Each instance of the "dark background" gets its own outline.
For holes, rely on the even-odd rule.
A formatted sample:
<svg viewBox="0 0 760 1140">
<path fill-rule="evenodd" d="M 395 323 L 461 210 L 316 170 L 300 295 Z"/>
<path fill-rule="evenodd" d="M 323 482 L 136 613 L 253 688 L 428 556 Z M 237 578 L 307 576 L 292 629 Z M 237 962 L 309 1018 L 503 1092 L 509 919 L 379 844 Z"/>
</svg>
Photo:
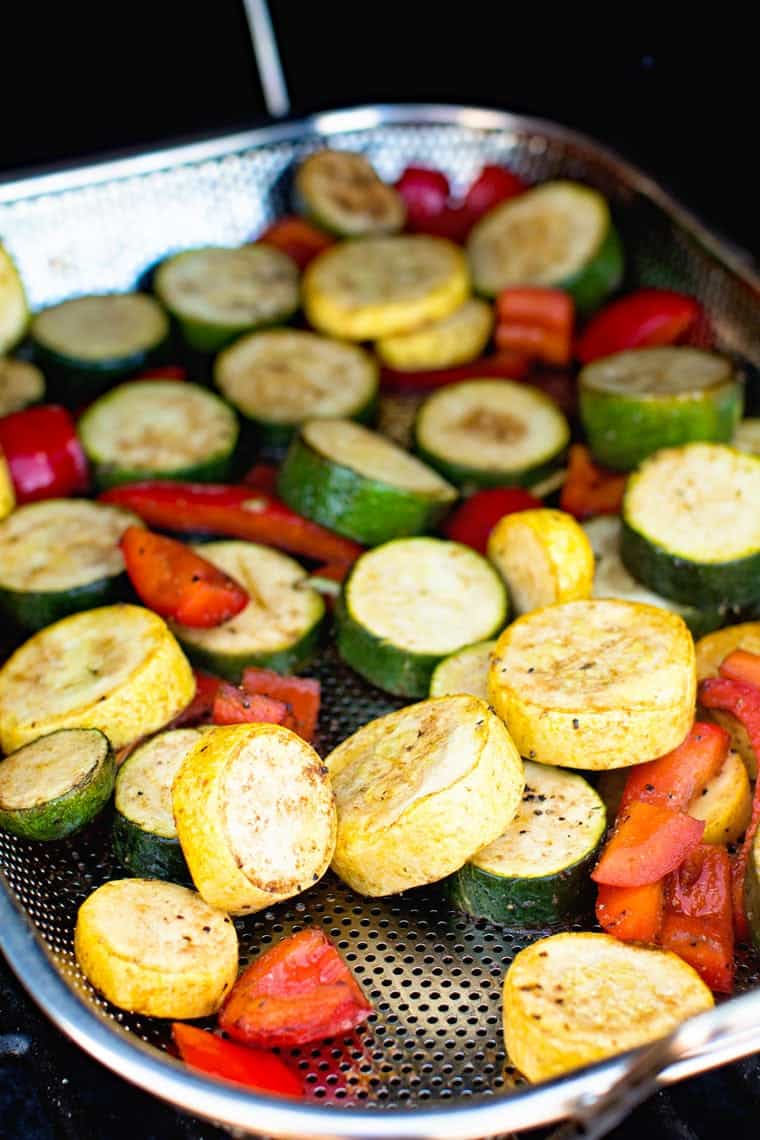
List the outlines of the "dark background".
<svg viewBox="0 0 760 1140">
<path fill-rule="evenodd" d="M 700 18 L 695 7 L 669 37 L 660 31 L 665 5 L 654 15 L 641 6 L 607 5 L 599 15 L 558 17 L 548 5 L 468 1 L 457 6 L 392 0 L 379 4 L 280 0 L 272 5 L 295 113 L 361 102 L 425 100 L 489 105 L 555 119 L 600 138 L 648 170 L 726 237 L 758 254 L 754 37 L 729 6 Z M 0 11 L 0 178 L 21 167 L 43 166 L 246 127 L 263 120 L 265 109 L 252 58 L 242 6 L 237 0 L 133 0 L 127 5 L 70 2 L 60 6 L 6 0 Z M 64 1041 L 36 1010 L 0 963 L 0 1136 L 36 1140 L 138 1137 L 142 1140 L 222 1136 L 214 1128 L 194 1123 L 125 1085 Z M 760 1066 L 754 1061 L 681 1086 L 641 1109 L 616 1137 L 658 1140 L 755 1136 L 760 1096 Z"/>
</svg>

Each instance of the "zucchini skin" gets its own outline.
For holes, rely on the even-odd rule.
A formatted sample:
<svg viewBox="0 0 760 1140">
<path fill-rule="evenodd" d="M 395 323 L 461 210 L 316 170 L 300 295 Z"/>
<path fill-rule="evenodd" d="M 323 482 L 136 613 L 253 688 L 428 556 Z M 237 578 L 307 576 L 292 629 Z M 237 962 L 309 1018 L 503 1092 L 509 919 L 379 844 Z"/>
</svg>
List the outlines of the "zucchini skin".
<svg viewBox="0 0 760 1140">
<path fill-rule="evenodd" d="M 237 438 L 233 447 L 228 454 L 218 456 L 206 461 L 171 470 L 125 469 L 102 463 L 89 456 L 93 482 L 97 490 L 101 492 L 120 485 L 157 479 L 184 482 L 226 482 L 233 466 L 237 449 Z"/>
<path fill-rule="evenodd" d="M 606 235 L 593 257 L 582 269 L 570 277 L 556 283 L 555 287 L 564 290 L 572 296 L 578 313 L 583 316 L 588 315 L 601 305 L 604 300 L 622 284 L 624 270 L 624 254 L 623 247 L 618 231 L 611 221 Z"/>
<path fill-rule="evenodd" d="M 374 635 L 351 617 L 345 602 L 345 596 L 341 595 L 335 604 L 336 641 L 339 654 L 343 660 L 368 681 L 377 687 L 397 696 L 419 698 L 428 696 L 432 672 L 445 655 L 423 654 L 405 651 Z"/>
<path fill-rule="evenodd" d="M 298 433 L 299 423 L 286 424 L 258 419 L 248 416 L 240 409 L 236 408 L 240 417 L 253 428 L 259 446 L 264 450 L 274 453 L 284 453 Z M 354 412 L 347 413 L 342 417 L 371 427 L 377 420 L 379 405 L 379 394 L 375 391 L 366 402 Z"/>
<path fill-rule="evenodd" d="M 245 668 L 250 665 L 268 668 L 283 674 L 294 673 L 305 667 L 318 650 L 321 640 L 325 617 L 324 610 L 319 619 L 305 632 L 301 638 L 290 646 L 269 652 L 255 653 L 224 653 L 200 647 L 183 638 L 180 630 L 174 629 L 177 639 L 190 660 L 197 666 L 233 682 L 239 682 Z"/>
<path fill-rule="evenodd" d="M 32 334 L 33 359 L 43 372 L 47 381 L 48 395 L 60 398 L 65 404 L 74 405 L 90 400 L 100 395 L 115 384 L 164 361 L 170 340 L 168 333 L 160 342 L 149 348 L 115 360 L 100 362 L 78 360 L 61 354 L 35 341 Z"/>
<path fill-rule="evenodd" d="M 116 810 L 112 826 L 112 840 L 114 853 L 119 863 L 134 877 L 161 879 L 185 885 L 192 882 L 188 868 L 178 839 L 156 835 L 143 830 Z"/>
<path fill-rule="evenodd" d="M 484 489 L 492 487 L 519 486 L 529 488 L 553 473 L 561 464 L 567 450 L 566 445 L 551 458 L 540 464 L 510 471 L 488 471 L 484 469 L 476 469 L 445 459 L 427 450 L 420 441 L 415 424 L 414 435 L 414 452 L 425 462 L 450 482 L 466 491 L 473 489 Z"/>
<path fill-rule="evenodd" d="M 71 614 L 127 600 L 131 597 L 129 579 L 125 572 L 65 590 L 45 591 L 23 591 L 0 587 L 0 611 L 19 627 L 32 632 L 39 630 Z"/>
</svg>

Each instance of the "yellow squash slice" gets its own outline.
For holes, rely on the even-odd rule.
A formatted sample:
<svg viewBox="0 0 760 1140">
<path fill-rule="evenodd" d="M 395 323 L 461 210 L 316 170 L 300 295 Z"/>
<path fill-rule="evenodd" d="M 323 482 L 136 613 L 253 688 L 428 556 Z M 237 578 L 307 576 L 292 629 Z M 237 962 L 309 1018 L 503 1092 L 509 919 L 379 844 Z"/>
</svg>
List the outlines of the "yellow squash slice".
<svg viewBox="0 0 760 1140">
<path fill-rule="evenodd" d="M 483 352 L 490 338 L 494 320 L 492 307 L 482 299 L 471 298 L 450 314 L 410 332 L 387 337 L 377 342 L 376 351 L 381 360 L 391 368 L 402 370 L 419 370 L 448 368 L 474 360 Z"/>
<path fill-rule="evenodd" d="M 510 597 L 517 614 L 523 614 L 544 606 L 589 598 L 593 587 L 594 557 L 590 542 L 582 528 L 569 514 L 558 510 L 544 508 L 516 512 L 502 518 L 493 529 L 488 540 L 488 557 L 499 571 L 508 588 Z"/>
<path fill-rule="evenodd" d="M 488 701 L 487 686 L 491 652 L 496 644 L 495 639 L 477 643 L 455 652 L 447 657 L 436 667 L 431 678 L 429 697 L 440 697 L 464 693 Z"/>
</svg>

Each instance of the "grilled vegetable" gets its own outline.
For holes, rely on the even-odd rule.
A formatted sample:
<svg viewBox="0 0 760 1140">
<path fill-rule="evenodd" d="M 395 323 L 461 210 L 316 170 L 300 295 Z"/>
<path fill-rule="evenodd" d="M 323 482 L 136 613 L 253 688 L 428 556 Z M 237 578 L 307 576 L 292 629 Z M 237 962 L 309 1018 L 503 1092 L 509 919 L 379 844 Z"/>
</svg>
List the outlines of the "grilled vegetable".
<svg viewBox="0 0 760 1140">
<path fill-rule="evenodd" d="M 172 1036 L 182 1059 L 189 1067 L 205 1074 L 241 1085 L 260 1093 L 297 1097 L 303 1093 L 302 1083 L 296 1073 L 288 1067 L 282 1059 L 273 1053 L 242 1047 L 197 1027 L 177 1022 L 172 1025 Z"/>
<path fill-rule="evenodd" d="M 350 237 L 375 236 L 395 233 L 402 229 L 406 215 L 405 201 L 393 187 L 383 182 L 365 156 L 355 153 L 325 149 L 312 154 L 301 163 L 295 178 L 296 198 L 301 209 L 323 228 L 339 236 Z"/>
<path fill-rule="evenodd" d="M 668 290 L 648 288 L 637 290 L 613 301 L 592 317 L 576 342 L 575 356 L 584 364 L 628 350 L 651 346 L 671 345 L 677 343 L 699 319 L 702 313 L 701 305 L 691 297 Z"/>
<path fill-rule="evenodd" d="M 576 774 L 525 761 L 525 787 L 519 811 L 501 836 L 475 854 L 448 882 L 449 896 L 457 907 L 474 916 L 519 929 L 542 929 L 585 919 L 593 908 L 593 893 L 589 877 L 607 824 L 603 803 L 588 783 Z"/>
<path fill-rule="evenodd" d="M 734 935 L 732 911 L 731 866 L 726 847 L 702 845 L 686 858 L 679 868 L 669 875 L 665 887 L 665 905 L 659 940 L 663 948 L 677 954 L 695 970 L 710 989 L 720 993 L 731 993 L 733 988 L 734 960 Z"/>
<path fill-rule="evenodd" d="M 506 349 L 473 361 L 451 368 L 424 370 L 400 370 L 384 367 L 381 372 L 381 387 L 383 391 L 393 393 L 410 393 L 427 392 L 468 380 L 490 378 L 521 380 L 527 378 L 531 370 L 531 361 L 526 355 Z"/>
<path fill-rule="evenodd" d="M 262 440 L 271 445 L 286 444 L 298 425 L 309 419 L 338 417 L 368 422 L 373 418 L 377 402 L 378 372 L 376 362 L 360 347 L 330 340 L 307 331 L 281 329 L 254 333 L 240 339 L 219 355 L 215 364 L 215 383 L 225 397 L 248 419 L 254 422 Z"/>
<path fill-rule="evenodd" d="M 37 403 L 43 399 L 45 391 L 45 381 L 42 372 L 30 362 L 9 357 L 0 357 L 0 417 L 22 410 L 29 405 Z"/>
<path fill-rule="evenodd" d="M 79 831 L 97 815 L 109 799 L 114 785 L 114 758 L 108 739 L 97 729 L 70 728 L 47 734 L 24 746 L 0 762 L 0 827 L 25 839 L 40 840 L 58 840 Z"/>
<path fill-rule="evenodd" d="M 572 338 L 574 323 L 574 305 L 571 296 L 562 290 L 536 286 L 528 287 L 504 288 L 497 297 L 497 321 L 495 340 L 497 348 L 525 353 L 529 358 L 560 367 L 569 365 L 572 353 Z"/>
<path fill-rule="evenodd" d="M 215 352 L 244 332 L 257 328 L 284 323 L 294 314 L 299 304 L 299 277 L 297 265 L 285 254 L 265 244 L 250 244 L 237 248 L 206 247 L 182 252 L 165 260 L 155 274 L 154 287 L 158 297 L 179 323 L 183 337 L 192 348 L 205 352 Z"/>
<path fill-rule="evenodd" d="M 574 444 L 569 448 L 567 473 L 560 495 L 560 508 L 580 520 L 596 515 L 619 514 L 626 484 L 626 476 L 603 468 L 593 462 L 588 448 L 581 444 Z"/>
<path fill-rule="evenodd" d="M 307 742 L 312 743 L 317 727 L 320 707 L 321 691 L 320 682 L 312 678 L 281 675 L 271 670 L 248 666 L 244 671 L 242 684 L 245 692 L 254 695 L 261 695 L 284 702 L 287 706 L 293 723 L 290 727 Z"/>
<path fill-rule="evenodd" d="M 415 442 L 418 453 L 452 482 L 467 486 L 532 485 L 553 469 L 566 449 L 569 439 L 569 428 L 566 420 L 553 401 L 535 389 L 509 380 L 473 380 L 448 386 L 432 395 L 422 405 L 415 424 Z"/>
<path fill-rule="evenodd" d="M 370 682 L 387 691 L 405 696 L 425 696 L 428 691 L 432 672 L 439 661 L 458 649 L 494 635 L 506 622 L 507 602 L 504 586 L 488 563 L 469 548 L 431 538 L 398 539 L 365 554 L 358 560 L 346 582 L 337 611 L 337 643 L 340 656 Z"/>
<path fill-rule="evenodd" d="M 582 528 L 569 514 L 556 510 L 543 508 L 510 513 L 496 524 L 488 541 L 488 557 L 498 570 L 507 585 L 511 602 L 518 615 L 544 606 L 588 598 L 591 594 L 594 571 L 594 557 L 590 543 Z"/>
<path fill-rule="evenodd" d="M 760 599 L 760 472 L 760 457 L 749 456 L 724 446 L 698 443 L 659 452 L 648 459 L 628 481 L 623 506 L 622 561 L 631 574 L 655 592 L 696 607 L 741 606 Z"/>
<path fill-rule="evenodd" d="M 7 753 L 57 728 L 99 728 L 116 749 L 159 729 L 188 704 L 196 687 L 190 667 L 164 622 L 157 615 L 134 605 L 114 605 L 74 614 L 36 633 L 9 657 L 0 670 L 0 746 Z"/>
<path fill-rule="evenodd" d="M 535 942 L 516 956 L 506 975 L 504 987 L 504 1041 L 511 1061 L 530 1081 L 542 1081 L 646 1043 L 667 1034 L 682 1021 L 713 1006 L 712 995 L 693 969 L 673 954 L 637 946 L 628 946 L 602 933 L 563 933 Z"/>
<path fill-rule="evenodd" d="M 308 320 L 317 330 L 340 339 L 357 340 L 377 339 L 409 332 L 422 324 L 448 316 L 465 301 L 469 293 L 469 276 L 465 256 L 458 247 L 443 239 L 419 235 L 368 239 L 340 244 L 319 256 L 307 267 L 303 282 L 303 303 Z"/>
<path fill-rule="evenodd" d="M 491 297 L 506 287 L 527 285 L 548 286 L 565 290 L 572 296 L 579 311 L 585 313 L 594 309 L 619 285 L 623 270 L 623 254 L 619 238 L 612 224 L 608 205 L 602 196 L 591 188 L 567 181 L 546 183 L 490 210 L 470 233 L 467 246 L 475 290 Z"/>
<path fill-rule="evenodd" d="M 463 205 L 464 211 L 471 225 L 499 204 L 523 193 L 528 189 L 527 183 L 515 173 L 499 165 L 487 164 L 481 170 L 467 190 Z"/>
<path fill-rule="evenodd" d="M 6 352 L 22 339 L 27 327 L 29 319 L 28 304 L 23 284 L 13 261 L 5 248 L 0 243 L 0 354 Z"/>
<path fill-rule="evenodd" d="M 305 423 L 291 446 L 279 475 L 278 490 L 284 502 L 302 515 L 364 544 L 373 545 L 431 529 L 456 498 L 456 490 L 433 470 L 386 438 L 348 420 L 318 419 Z"/>
<path fill-rule="evenodd" d="M 459 505 L 445 521 L 441 529 L 446 537 L 469 546 L 481 554 L 486 554 L 489 536 L 500 519 L 517 511 L 524 511 L 542 507 L 541 500 L 529 492 L 519 487 L 489 488 L 476 492 Z"/>
<path fill-rule="evenodd" d="M 740 421 L 736 427 L 733 438 L 733 446 L 739 450 L 755 455 L 760 455 L 760 418 L 748 418 Z"/>
<path fill-rule="evenodd" d="M 450 314 L 405 333 L 380 339 L 375 346 L 381 361 L 390 368 L 402 370 L 423 370 L 451 368 L 474 360 L 483 352 L 490 338 L 493 326 L 493 314 L 491 306 L 481 299 L 471 298 Z"/>
<path fill-rule="evenodd" d="M 62 407 L 55 405 L 42 405 L 11 414 L 0 418 L 0 450 L 4 455 L 10 470 L 17 503 L 26 503 L 42 499 L 63 497 L 83 491 L 87 484 L 87 463 L 70 414 Z"/>
<path fill-rule="evenodd" d="M 251 694 L 238 687 L 226 682 L 221 682 L 215 696 L 212 715 L 214 724 L 220 726 L 239 724 L 262 723 L 284 725 L 289 728 L 294 728 L 288 713 L 288 707 L 284 701 L 260 694 Z"/>
<path fill-rule="evenodd" d="M 140 381 L 121 385 L 100 398 L 88 409 L 79 421 L 79 432 L 83 447 L 93 467 L 94 478 L 101 489 L 121 484 L 157 478 L 206 481 L 221 480 L 227 475 L 238 439 L 238 424 L 234 412 L 214 395 L 197 385 L 167 381 Z"/>
<path fill-rule="evenodd" d="M 496 644 L 495 640 L 488 640 L 464 648 L 446 657 L 436 666 L 431 677 L 429 697 L 440 697 L 464 693 L 488 701 L 487 684 L 490 654 Z"/>
<path fill-rule="evenodd" d="M 524 787 L 523 765 L 507 731 L 485 702 L 465 694 L 421 702 L 370 722 L 332 751 L 326 759 L 337 802 L 338 828 L 333 869 L 354 890 L 371 897 L 390 894 L 442 879 L 453 872 L 482 847 L 496 839 L 507 827 L 516 813 Z"/>
<path fill-rule="evenodd" d="M 314 750 L 286 727 L 266 724 L 246 724 L 210 729 L 186 757 L 173 784 L 172 801 L 178 836 L 196 887 L 209 904 L 239 915 L 258 911 L 297 894 L 311 886 L 324 874 L 334 851 L 336 830 L 336 810 L 327 770 Z"/>
<path fill-rule="evenodd" d="M 285 216 L 277 220 L 264 231 L 257 240 L 261 243 L 274 248 L 290 257 L 302 272 L 312 259 L 335 243 L 334 239 L 323 231 L 301 218 L 294 216 Z"/>
<path fill-rule="evenodd" d="M 198 665 L 230 680 L 238 680 L 247 665 L 262 665 L 285 673 L 300 668 L 316 649 L 325 609 L 321 596 L 304 585 L 307 573 L 299 563 L 278 552 L 257 544 L 230 541 L 206 543 L 196 548 L 203 558 L 229 575 L 244 589 L 249 599 L 247 606 L 234 617 L 213 628 L 203 629 L 174 624 L 175 633 L 189 655 Z"/>
<path fill-rule="evenodd" d="M 188 883 L 190 877 L 177 835 L 172 809 L 171 785 L 188 752 L 202 739 L 203 733 L 193 728 L 185 728 L 161 733 L 140 746 L 127 757 L 118 772 L 115 785 L 115 811 L 112 835 L 114 852 L 119 862 L 129 873 L 137 876 Z"/>
<path fill-rule="evenodd" d="M 130 1012 L 164 1018 L 199 1018 L 215 1013 L 236 978 L 238 967 L 238 945 L 236 931 L 229 917 L 205 903 L 194 891 L 171 883 L 142 879 L 123 879 L 104 883 L 79 908 L 75 932 L 75 951 L 78 964 L 87 978 L 111 1003 Z"/>
<path fill-rule="evenodd" d="M 0 521 L 4 520 L 14 510 L 15 504 L 15 495 L 9 467 L 1 450 L 0 452 Z"/>
<path fill-rule="evenodd" d="M 118 600 L 124 594 L 127 584 L 119 541 L 127 528 L 140 529 L 139 520 L 129 512 L 119 508 L 80 499 L 49 499 L 21 507 L 0 524 L 0 609 L 16 624 L 31 631 L 38 630 L 70 614 Z"/>
<path fill-rule="evenodd" d="M 542 763 L 593 770 L 626 767 L 663 755 L 683 741 L 693 722 L 695 691 L 694 648 L 687 627 L 677 616 L 649 606 L 628 602 L 592 600 L 566 603 L 527 614 L 507 628 L 496 643 L 489 675 L 489 695 L 493 706 L 506 723 L 521 755 Z"/>
<path fill-rule="evenodd" d="M 729 359 L 689 347 L 657 347 L 617 353 L 587 366 L 580 373 L 580 409 L 581 419 L 595 459 L 608 467 L 626 470 L 634 468 L 648 456 L 662 448 L 697 441 L 730 442 L 741 415 L 743 402 L 742 385 Z"/>
<path fill-rule="evenodd" d="M 604 932 L 623 942 L 656 943 L 662 924 L 662 919 L 665 903 L 665 880 L 661 879 L 653 883 L 632 887 L 611 886 L 604 884 L 598 884 L 595 912 L 597 920 Z"/>
</svg>

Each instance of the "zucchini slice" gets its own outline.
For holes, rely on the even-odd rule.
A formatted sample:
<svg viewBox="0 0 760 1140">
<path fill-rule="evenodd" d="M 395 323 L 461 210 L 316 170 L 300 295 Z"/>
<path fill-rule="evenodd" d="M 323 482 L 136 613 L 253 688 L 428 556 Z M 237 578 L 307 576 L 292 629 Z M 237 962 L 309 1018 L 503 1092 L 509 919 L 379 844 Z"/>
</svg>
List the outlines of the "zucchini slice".
<svg viewBox="0 0 760 1140">
<path fill-rule="evenodd" d="M 116 604 L 72 615 L 38 632 L 16 650 L 0 669 L 0 746 L 6 753 L 59 728 L 96 728 L 105 733 L 115 750 L 158 730 L 188 705 L 196 690 L 192 670 L 162 618 L 139 606 Z"/>
<path fill-rule="evenodd" d="M 659 757 L 681 743 L 693 723 L 696 685 L 693 642 L 686 626 L 677 615 L 649 606 L 625 601 L 591 600 L 565 603 L 529 613 L 510 625 L 497 641 L 489 674 L 489 694 L 493 707 L 501 715 L 522 755 L 539 763 L 591 770 L 625 767 Z"/>
<path fill-rule="evenodd" d="M 594 555 L 588 538 L 576 520 L 564 512 L 547 507 L 516 512 L 499 520 L 489 536 L 487 552 L 489 560 L 495 565 L 507 585 L 512 604 L 517 614 L 523 614 L 544 606 L 588 598 L 591 594 L 594 572 Z"/>
<path fill-rule="evenodd" d="M 495 635 L 507 620 L 507 595 L 501 580 L 484 558 L 466 546 L 433 538 L 397 539 L 360 556 L 346 582 L 336 611 L 338 651 L 343 659 L 370 682 L 393 694 L 414 697 L 427 695 L 434 667 L 455 650 Z"/>
<path fill-rule="evenodd" d="M 472 229 L 467 245 L 475 290 L 487 296 L 494 296 L 505 287 L 525 285 L 545 286 L 563 289 L 572 296 L 579 311 L 584 314 L 594 309 L 620 285 L 623 273 L 623 251 L 605 198 L 595 190 L 571 181 L 555 181 L 546 183 L 491 209 Z"/>
<path fill-rule="evenodd" d="M 349 420 L 319 419 L 305 423 L 290 448 L 278 478 L 278 492 L 286 503 L 301 514 L 365 545 L 376 545 L 402 536 L 417 534 L 433 528 L 457 497 L 457 491 L 436 472 L 386 438 Z"/>
<path fill-rule="evenodd" d="M 421 406 L 415 424 L 415 443 L 418 453 L 452 482 L 468 487 L 515 485 L 534 485 L 560 463 L 570 438 L 570 430 L 566 418 L 551 399 L 535 388 L 513 381 L 483 379 L 450 384 L 428 397 Z"/>
<path fill-rule="evenodd" d="M 739 648 L 760 655 L 760 622 L 745 622 L 722 629 L 701 638 L 695 646 L 697 677 L 698 681 L 717 675 L 720 664 L 728 654 Z M 706 718 L 715 721 L 729 733 L 732 747 L 740 754 L 751 779 L 756 779 L 760 757 L 756 756 L 749 737 L 743 725 L 729 713 L 722 710 L 711 710 L 703 712 Z"/>
<path fill-rule="evenodd" d="M 0 358 L 0 416 L 4 416 L 22 409 L 43 399 L 45 391 L 45 381 L 42 372 L 33 364 L 27 361 L 8 357 Z"/>
<path fill-rule="evenodd" d="M 165 312 L 154 298 L 140 293 L 87 295 L 66 301 L 42 310 L 32 320 L 30 331 L 36 358 L 65 401 L 73 403 L 89 399 L 113 383 L 139 371 L 151 362 L 163 347 L 169 332 L 169 322 Z"/>
<path fill-rule="evenodd" d="M 699 637 L 723 625 L 730 613 L 719 606 L 700 608 L 681 604 L 651 591 L 634 579 L 624 566 L 620 554 L 622 523 L 618 516 L 600 516 L 583 524 L 583 528 L 590 542 L 595 561 L 592 597 L 626 600 L 659 607 L 679 614 L 686 623 L 694 637 Z"/>
<path fill-rule="evenodd" d="M 239 431 L 237 418 L 233 410 L 218 397 L 198 385 L 168 381 L 140 381 L 121 385 L 96 400 L 80 419 L 78 427 L 81 442 L 93 469 L 93 476 L 99 488 L 154 478 L 199 481 L 225 481 L 237 444 Z"/>
<path fill-rule="evenodd" d="M 124 879 L 107 882 L 89 896 L 79 909 L 75 931 L 75 953 L 78 964 L 92 985 L 116 1007 L 147 1016 L 176 1019 L 194 1019 L 215 1014 L 236 979 L 238 968 L 238 943 L 235 927 L 228 916 L 204 902 L 194 891 L 171 883 L 142 879 Z"/>
<path fill-rule="evenodd" d="M 371 164 L 362 154 L 325 149 L 308 156 L 300 165 L 295 177 L 295 193 L 299 208 L 327 231 L 342 237 L 376 236 L 396 233 L 403 228 L 406 217 L 406 206 L 403 198 L 393 187 L 382 181 Z"/>
<path fill-rule="evenodd" d="M 299 308 L 299 274 L 297 266 L 287 255 L 266 245 L 255 243 L 236 248 L 207 247 L 185 251 L 170 257 L 160 265 L 155 275 L 154 288 L 159 298 L 178 323 L 185 341 L 193 348 L 203 352 L 214 352 L 244 332 L 257 328 L 285 323 Z"/>
<path fill-rule="evenodd" d="M 15 505 L 15 493 L 9 468 L 4 455 L 0 452 L 0 522 L 13 512 Z"/>
<path fill-rule="evenodd" d="M 127 586 L 124 562 L 118 543 L 128 526 L 142 526 L 141 521 L 129 511 L 109 505 L 80 499 L 51 499 L 22 506 L 0 524 L 0 610 L 19 626 L 32 631 L 40 629 L 70 614 L 119 600 Z"/>
<path fill-rule="evenodd" d="M 485 918 L 503 926 L 536 930 L 587 920 L 593 911 L 595 893 L 590 876 L 606 827 L 606 812 L 599 796 L 584 779 L 573 773 L 525 761 L 525 789 L 517 813 L 504 833 L 469 859 L 449 880 L 448 893 L 455 906 L 476 918 Z"/>
<path fill-rule="evenodd" d="M 178 836 L 195 884 L 208 904 L 240 915 L 259 911 L 306 890 L 321 878 L 330 863 L 335 845 L 336 809 L 327 769 L 313 748 L 289 729 L 269 724 L 246 724 L 208 730 L 184 760 L 174 781 L 172 797 Z"/>
<path fill-rule="evenodd" d="M 0 827 L 22 838 L 47 841 L 61 839 L 80 830 L 96 816 L 109 800 L 114 784 L 114 756 L 109 742 L 102 732 L 89 728 L 67 728 L 45 735 L 22 747 L 0 762 Z"/>
<path fill-rule="evenodd" d="M 23 284 L 13 260 L 0 242 L 0 355 L 14 347 L 23 337 L 29 321 L 29 308 Z"/>
<path fill-rule="evenodd" d="M 375 346 L 376 352 L 385 365 L 391 368 L 408 371 L 447 368 L 470 362 L 480 356 L 489 341 L 494 323 L 492 306 L 480 298 L 470 298 L 450 314 L 409 332 L 380 339 Z"/>
<path fill-rule="evenodd" d="M 532 1082 L 546 1080 L 663 1037 L 684 1020 L 713 1007 L 713 997 L 694 969 L 673 953 L 623 943 L 608 935 L 595 933 L 563 933 L 539 940 L 517 954 L 507 972 L 504 985 L 504 1031 L 506 1048 L 512 1064 Z"/>
<path fill-rule="evenodd" d="M 448 316 L 467 299 L 470 289 L 467 261 L 462 250 L 446 239 L 424 235 L 404 235 L 384 238 L 368 238 L 336 245 L 315 258 L 306 269 L 303 280 L 303 301 L 307 319 L 316 329 L 336 338 L 357 341 L 376 339 L 412 331 L 422 324 Z"/>
<path fill-rule="evenodd" d="M 118 861 L 130 874 L 140 877 L 186 882 L 190 877 L 177 834 L 172 807 L 172 784 L 187 754 L 205 735 L 197 729 L 187 728 L 161 733 L 140 746 L 128 756 L 119 770 L 115 784 L 115 811 L 112 833 L 114 853 Z"/>
<path fill-rule="evenodd" d="M 275 446 L 287 443 L 298 425 L 308 419 L 337 417 L 370 422 L 375 416 L 378 388 L 378 368 L 373 358 L 359 346 L 339 342 L 302 330 L 280 329 L 249 334 L 219 354 L 214 367 L 214 382 L 225 398 L 247 419 L 254 422 L 264 443 Z"/>
<path fill-rule="evenodd" d="M 523 764 L 505 728 L 483 700 L 467 695 L 456 695 L 414 704 L 368 723 L 337 747 L 326 759 L 337 802 L 338 831 L 332 868 L 353 890 L 370 897 L 391 894 L 445 878 L 506 829 L 518 808 L 524 785 Z"/>
<path fill-rule="evenodd" d="M 446 657 L 436 666 L 431 677 L 429 694 L 431 698 L 460 694 L 468 694 L 488 701 L 487 683 L 491 652 L 496 644 L 495 640 L 487 640 L 464 648 Z"/>
<path fill-rule="evenodd" d="M 653 591 L 678 601 L 698 607 L 740 607 L 760 600 L 760 459 L 723 445 L 698 443 L 662 451 L 649 458 L 627 482 L 622 511 L 621 559 L 630 573 Z"/>
<path fill-rule="evenodd" d="M 741 415 L 743 403 L 743 386 L 729 360 L 716 354 L 685 346 L 668 346 L 621 352 L 587 365 L 580 373 L 580 417 L 595 459 L 606 466 L 626 470 L 634 468 L 650 455 L 662 448 L 697 441 L 730 442 Z"/>
<path fill-rule="evenodd" d="M 267 547 L 240 541 L 216 541 L 202 544 L 195 549 L 205 558 L 233 577 L 249 593 L 249 603 L 239 614 L 213 629 L 199 629 L 173 624 L 174 632 L 192 660 L 215 674 L 237 681 L 247 665 L 259 665 L 285 673 L 295 672 L 305 664 L 315 651 L 325 613 L 324 601 L 316 591 L 305 586 L 308 573 L 296 560 Z"/>
<path fill-rule="evenodd" d="M 740 421 L 736 427 L 733 438 L 733 446 L 739 450 L 755 455 L 760 455 L 760 418 L 748 418 Z"/>
</svg>

